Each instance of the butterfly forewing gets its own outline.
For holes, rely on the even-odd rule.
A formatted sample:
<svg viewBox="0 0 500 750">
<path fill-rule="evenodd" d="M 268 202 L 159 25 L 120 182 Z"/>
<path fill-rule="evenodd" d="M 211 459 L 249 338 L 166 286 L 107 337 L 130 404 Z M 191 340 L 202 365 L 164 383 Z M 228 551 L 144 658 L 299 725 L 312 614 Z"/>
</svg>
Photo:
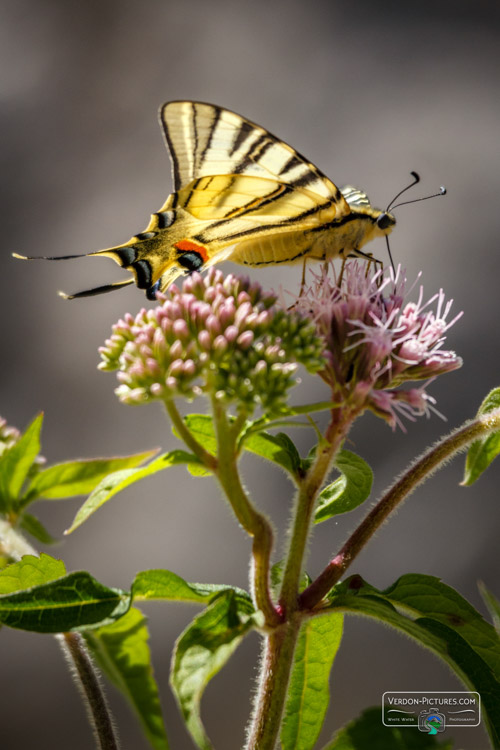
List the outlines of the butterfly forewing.
<svg viewBox="0 0 500 750">
<path fill-rule="evenodd" d="M 198 178 L 206 176 L 239 174 L 270 179 L 276 179 L 293 187 L 303 187 L 326 198 L 343 202 L 343 197 L 335 185 L 314 165 L 288 145 L 261 127 L 232 112 L 210 104 L 192 102 L 174 101 L 164 105 L 161 111 L 161 119 L 173 162 L 174 186 L 176 191 Z"/>
</svg>

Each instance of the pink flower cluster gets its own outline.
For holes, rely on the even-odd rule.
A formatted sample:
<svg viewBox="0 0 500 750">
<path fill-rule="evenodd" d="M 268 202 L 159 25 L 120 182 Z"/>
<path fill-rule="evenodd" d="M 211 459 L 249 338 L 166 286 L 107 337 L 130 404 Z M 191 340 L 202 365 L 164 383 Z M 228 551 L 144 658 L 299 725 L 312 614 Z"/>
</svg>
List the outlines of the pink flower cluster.
<svg viewBox="0 0 500 750">
<path fill-rule="evenodd" d="M 296 308 L 305 312 L 314 319 L 318 331 L 325 339 L 328 365 L 320 375 L 332 387 L 332 400 L 355 414 L 367 407 L 386 420 L 394 428 L 397 424 L 402 425 L 398 415 L 403 415 L 412 420 L 433 410 L 434 399 L 425 391 L 427 383 L 419 387 L 399 388 L 408 381 L 429 380 L 460 367 L 463 361 L 452 351 L 442 349 L 446 331 L 460 317 L 461 313 L 448 322 L 452 301 L 446 301 L 442 290 L 424 303 L 422 286 L 417 302 L 406 301 L 405 289 L 406 281 L 399 269 L 396 275 L 379 271 L 369 272 L 365 264 L 356 260 L 346 263 L 339 279 L 329 277 L 327 269 L 314 277 L 313 283 L 304 291 L 297 301 Z"/>
<path fill-rule="evenodd" d="M 204 277 L 196 273 L 191 275 L 180 289 L 174 285 L 168 291 L 161 305 L 149 310 L 142 309 L 137 316 L 127 315 L 114 326 L 112 336 L 100 350 L 102 361 L 99 367 L 104 370 L 117 370 L 120 383 L 116 393 L 124 403 L 137 404 L 156 399 L 162 400 L 182 396 L 190 400 L 204 392 L 228 403 L 235 402 L 249 414 L 258 406 L 267 412 L 280 412 L 285 406 L 288 389 L 297 381 L 295 375 L 299 362 L 312 372 L 325 366 L 322 356 L 323 342 L 316 334 L 314 324 L 298 312 L 287 312 L 276 306 L 276 296 L 263 292 L 259 284 L 231 275 L 224 276 L 220 270 L 210 269 Z"/>
</svg>

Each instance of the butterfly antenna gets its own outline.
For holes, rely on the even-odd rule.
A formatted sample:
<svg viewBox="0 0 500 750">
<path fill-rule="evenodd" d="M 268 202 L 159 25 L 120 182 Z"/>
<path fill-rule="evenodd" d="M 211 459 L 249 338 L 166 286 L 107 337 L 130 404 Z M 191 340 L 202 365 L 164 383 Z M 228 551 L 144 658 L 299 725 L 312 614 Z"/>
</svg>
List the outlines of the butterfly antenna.
<svg viewBox="0 0 500 750">
<path fill-rule="evenodd" d="M 443 186 L 441 186 L 439 192 L 434 194 L 422 197 L 408 201 L 406 201 L 399 203 L 392 207 L 392 211 L 393 210 L 401 206 L 417 202 L 444 195 L 447 193 L 447 189 Z"/>
<path fill-rule="evenodd" d="M 420 182 L 420 177 L 418 173 L 412 170 L 410 173 L 414 179 L 412 182 L 396 194 L 387 207 L 385 211 L 389 211 L 397 199 L 405 192 Z"/>
</svg>

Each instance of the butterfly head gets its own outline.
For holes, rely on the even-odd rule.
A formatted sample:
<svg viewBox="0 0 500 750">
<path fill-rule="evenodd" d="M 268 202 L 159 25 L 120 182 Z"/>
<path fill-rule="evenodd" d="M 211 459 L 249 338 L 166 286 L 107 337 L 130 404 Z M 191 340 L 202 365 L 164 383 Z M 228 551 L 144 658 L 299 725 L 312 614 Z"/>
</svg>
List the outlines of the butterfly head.
<svg viewBox="0 0 500 750">
<path fill-rule="evenodd" d="M 356 222 L 355 247 L 359 249 L 367 243 L 381 237 L 387 237 L 391 232 L 396 223 L 396 220 L 392 213 L 367 206 L 363 206 L 352 210 L 351 216 L 355 216 Z"/>
<path fill-rule="evenodd" d="M 389 234 L 396 223 L 396 219 L 392 214 L 387 211 L 383 211 L 377 216 L 376 221 L 377 235 L 384 236 Z"/>
</svg>

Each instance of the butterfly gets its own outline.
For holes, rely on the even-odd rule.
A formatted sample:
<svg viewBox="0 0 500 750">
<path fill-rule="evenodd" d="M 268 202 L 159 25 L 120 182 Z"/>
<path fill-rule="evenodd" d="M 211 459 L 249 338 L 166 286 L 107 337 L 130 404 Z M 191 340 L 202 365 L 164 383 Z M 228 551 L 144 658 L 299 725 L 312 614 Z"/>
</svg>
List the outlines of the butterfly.
<svg viewBox="0 0 500 750">
<path fill-rule="evenodd" d="M 227 259 L 251 267 L 356 256 L 369 257 L 360 249 L 374 238 L 388 235 L 396 222 L 390 211 L 373 208 L 366 194 L 350 185 L 340 189 L 313 164 L 291 147 L 261 127 L 231 111 L 211 104 L 189 101 L 171 101 L 161 107 L 160 118 L 172 164 L 174 190 L 159 211 L 153 214 L 147 228 L 124 244 L 84 255 L 108 257 L 133 274 L 131 278 L 70 295 L 60 294 L 69 299 L 100 294 L 134 283 L 154 300 L 158 291 L 163 292 L 180 276 L 205 269 Z M 59 260 L 85 256 L 70 255 L 47 259 Z"/>
</svg>

